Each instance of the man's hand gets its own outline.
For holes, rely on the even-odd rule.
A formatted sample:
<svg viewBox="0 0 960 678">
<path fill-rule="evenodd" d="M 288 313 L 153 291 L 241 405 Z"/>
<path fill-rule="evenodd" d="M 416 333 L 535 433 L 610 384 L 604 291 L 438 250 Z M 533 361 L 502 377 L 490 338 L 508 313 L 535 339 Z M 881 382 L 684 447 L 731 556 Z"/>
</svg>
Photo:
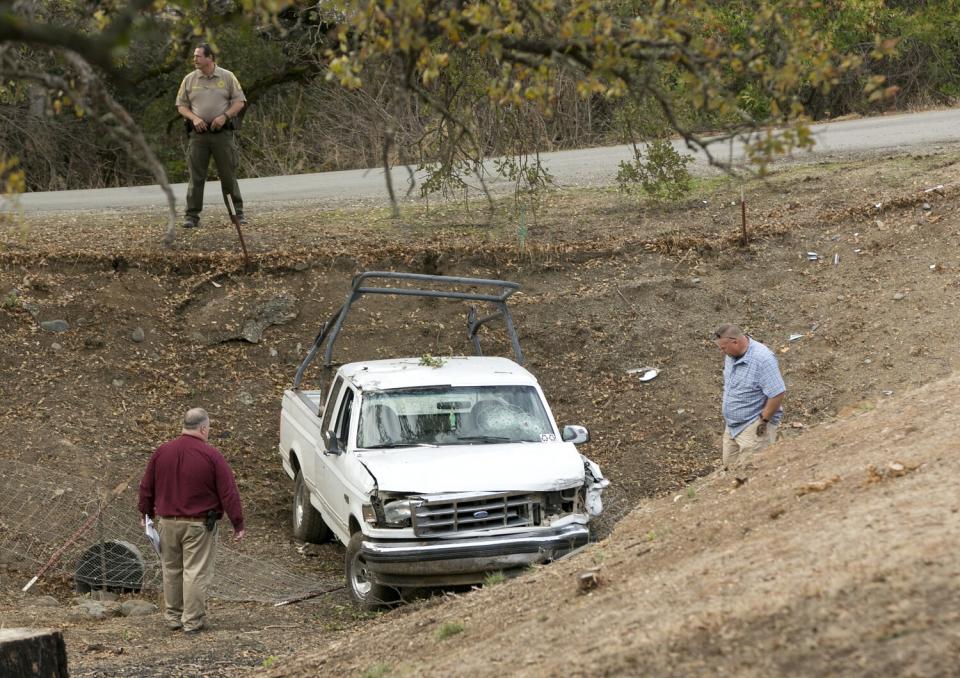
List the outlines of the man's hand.
<svg viewBox="0 0 960 678">
<path fill-rule="evenodd" d="M 240 530 L 234 530 L 233 541 L 238 543 L 244 539 L 245 533 L 245 528 Z"/>
<path fill-rule="evenodd" d="M 193 124 L 194 130 L 198 133 L 202 133 L 207 131 L 208 127 L 206 122 L 202 118 L 198 117 L 193 120 Z"/>
<path fill-rule="evenodd" d="M 210 127 L 212 131 L 218 131 L 227 123 L 227 119 L 226 114 L 222 114 L 213 119 Z"/>
</svg>

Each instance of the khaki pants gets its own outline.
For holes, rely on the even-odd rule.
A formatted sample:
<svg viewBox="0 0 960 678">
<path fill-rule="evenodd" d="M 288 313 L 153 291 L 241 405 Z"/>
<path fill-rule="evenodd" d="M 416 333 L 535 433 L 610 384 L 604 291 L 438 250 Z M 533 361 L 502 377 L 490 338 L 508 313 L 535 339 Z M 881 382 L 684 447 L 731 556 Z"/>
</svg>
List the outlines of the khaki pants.
<svg viewBox="0 0 960 678">
<path fill-rule="evenodd" d="M 734 468 L 748 462 L 753 456 L 762 452 L 765 448 L 776 440 L 777 424 L 768 423 L 764 436 L 757 436 L 757 427 L 761 421 L 759 417 L 734 437 L 731 436 L 728 428 L 724 429 L 722 445 L 723 465 L 726 469 Z"/>
<path fill-rule="evenodd" d="M 204 623 L 206 594 L 213 577 L 218 527 L 209 532 L 202 521 L 169 519 L 160 517 L 158 529 L 160 537 L 160 554 L 163 576 L 165 620 L 171 626 L 181 625 L 186 630 L 200 629 Z"/>
<path fill-rule="evenodd" d="M 234 131 L 228 130 L 215 133 L 209 132 L 199 134 L 191 132 L 189 136 L 188 160 L 190 177 L 186 201 L 186 217 L 198 219 L 203 207 L 204 190 L 210 158 L 213 157 L 221 183 L 221 190 L 231 195 L 237 216 L 243 214 L 243 203 L 235 173 L 237 158 Z"/>
</svg>

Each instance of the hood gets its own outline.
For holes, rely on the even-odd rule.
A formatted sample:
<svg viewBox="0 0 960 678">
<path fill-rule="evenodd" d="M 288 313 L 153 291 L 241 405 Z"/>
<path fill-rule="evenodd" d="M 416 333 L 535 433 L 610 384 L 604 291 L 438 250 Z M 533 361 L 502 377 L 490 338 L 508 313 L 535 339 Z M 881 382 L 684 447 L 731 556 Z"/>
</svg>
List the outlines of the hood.
<svg viewBox="0 0 960 678">
<path fill-rule="evenodd" d="M 535 491 L 553 491 L 582 484 L 584 477 L 583 461 L 575 446 L 571 443 L 557 442 L 553 443 L 522 443 L 403 448 L 399 449 L 358 451 L 356 455 L 376 480 L 379 490 L 402 493 L 417 493 Z"/>
</svg>

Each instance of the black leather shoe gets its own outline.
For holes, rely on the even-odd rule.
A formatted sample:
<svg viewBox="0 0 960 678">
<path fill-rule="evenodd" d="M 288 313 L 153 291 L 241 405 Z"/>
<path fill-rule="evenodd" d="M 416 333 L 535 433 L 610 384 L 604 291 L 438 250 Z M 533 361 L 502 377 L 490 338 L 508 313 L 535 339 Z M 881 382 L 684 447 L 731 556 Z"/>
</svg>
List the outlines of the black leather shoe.
<svg viewBox="0 0 960 678">
<path fill-rule="evenodd" d="M 237 220 L 240 225 L 245 225 L 248 223 L 247 220 L 245 216 L 241 214 L 242 215 L 237 215 Z"/>
<path fill-rule="evenodd" d="M 199 219 L 187 217 L 183 224 L 183 228 L 189 229 L 192 228 L 199 228 Z"/>
</svg>

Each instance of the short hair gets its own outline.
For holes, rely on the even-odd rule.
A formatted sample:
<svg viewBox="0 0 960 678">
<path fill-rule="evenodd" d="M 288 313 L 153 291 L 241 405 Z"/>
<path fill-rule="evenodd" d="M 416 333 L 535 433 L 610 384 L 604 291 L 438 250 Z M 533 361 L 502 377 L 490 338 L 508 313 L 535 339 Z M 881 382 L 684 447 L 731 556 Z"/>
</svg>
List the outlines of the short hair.
<svg viewBox="0 0 960 678">
<path fill-rule="evenodd" d="M 737 339 L 745 335 L 742 330 L 738 325 L 728 323 L 724 323 L 717 328 L 714 335 L 716 339 L 724 338 Z"/>
<path fill-rule="evenodd" d="M 190 431 L 199 430 L 204 423 L 209 421 L 209 416 L 205 409 L 199 407 L 188 409 L 183 418 L 183 428 Z"/>
<path fill-rule="evenodd" d="M 211 58 L 215 61 L 216 59 L 215 53 L 209 43 L 201 43 L 196 46 L 201 49 L 206 57 Z"/>
</svg>

